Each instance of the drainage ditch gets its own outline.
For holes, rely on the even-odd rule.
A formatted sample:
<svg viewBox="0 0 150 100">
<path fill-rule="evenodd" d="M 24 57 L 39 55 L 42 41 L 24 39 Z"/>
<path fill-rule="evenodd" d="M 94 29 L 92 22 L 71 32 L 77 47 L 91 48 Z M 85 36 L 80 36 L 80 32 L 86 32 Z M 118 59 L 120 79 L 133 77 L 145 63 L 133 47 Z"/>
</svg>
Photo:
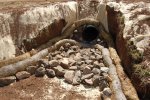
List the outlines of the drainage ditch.
<svg viewBox="0 0 150 100">
<path fill-rule="evenodd" d="M 49 37 L 46 33 L 42 34 L 48 30 L 46 28 L 41 31 L 42 36 L 35 38 L 29 39 L 29 41 L 26 40 L 22 43 L 25 48 L 27 53 L 24 54 L 12 59 L 6 60 L 0 62 L 0 86 L 4 86 L 9 85 L 13 87 L 17 84 L 21 83 L 22 81 L 27 82 L 26 81 L 31 81 L 31 77 L 35 83 L 29 83 L 36 85 L 36 82 L 33 77 L 38 77 L 38 78 L 42 77 L 47 80 L 51 80 L 50 84 L 58 84 L 55 86 L 50 87 L 53 88 L 47 91 L 53 91 L 54 93 L 48 92 L 49 93 L 44 95 L 53 95 L 55 93 L 60 95 L 61 96 L 55 95 L 55 99 L 62 99 L 68 98 L 73 99 L 71 98 L 78 99 L 91 99 L 96 100 L 94 99 L 111 100 L 109 99 L 116 100 L 121 100 L 119 99 L 126 100 L 126 99 L 133 100 L 138 100 L 138 96 L 130 80 L 126 75 L 121 64 L 121 61 L 119 57 L 122 54 L 120 54 L 119 41 L 117 37 L 119 37 L 123 27 L 123 22 L 120 22 L 122 17 L 120 14 L 118 18 L 118 13 L 114 13 L 117 15 L 114 18 L 109 15 L 108 21 L 109 25 L 108 25 L 110 33 L 115 37 L 112 37 L 106 30 L 102 24 L 102 23 L 94 19 L 83 19 L 76 21 L 67 28 L 61 35 L 56 34 L 55 38 Z M 63 28 L 66 24 L 65 20 L 61 20 Z M 70 93 L 74 93 L 74 94 L 79 96 L 80 98 L 74 96 L 70 97 Z M 49 96 L 45 99 L 54 99 L 52 96 L 50 98 Z M 119 53 L 119 56 L 118 55 L 115 46 L 116 46 Z M 81 12 L 81 15 L 87 15 L 83 12 Z M 60 27 L 58 34 L 62 30 Z M 115 43 L 113 42 L 113 38 L 115 38 Z M 29 95 L 25 89 L 24 92 Z M 55 91 L 54 87 L 59 90 Z M 108 15 L 110 9 L 108 7 Z M 96 13 L 92 14 L 92 18 Z M 121 60 L 125 58 L 121 56 Z M 112 26 L 115 22 L 116 25 Z M 95 11 L 96 12 L 95 7 L 93 7 Z M 41 38 L 44 41 L 40 41 Z M 127 43 L 123 43 L 124 46 Z M 124 52 L 125 55 L 128 52 Z M 48 29 L 50 30 L 51 25 Z M 47 41 L 51 38 L 48 43 Z M 63 93 L 57 93 L 60 92 L 65 92 Z M 45 38 L 46 34 L 48 36 Z"/>
</svg>

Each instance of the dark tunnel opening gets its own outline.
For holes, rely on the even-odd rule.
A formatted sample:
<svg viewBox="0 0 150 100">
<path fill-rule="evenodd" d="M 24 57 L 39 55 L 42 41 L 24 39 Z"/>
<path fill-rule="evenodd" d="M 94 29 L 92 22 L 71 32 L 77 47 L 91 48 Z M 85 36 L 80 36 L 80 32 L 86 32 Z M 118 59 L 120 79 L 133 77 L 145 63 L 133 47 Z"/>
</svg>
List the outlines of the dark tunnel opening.
<svg viewBox="0 0 150 100">
<path fill-rule="evenodd" d="M 99 32 L 95 26 L 91 25 L 87 25 L 87 27 L 86 25 L 82 33 L 82 37 L 84 41 L 90 42 L 94 40 L 98 37 Z"/>
</svg>

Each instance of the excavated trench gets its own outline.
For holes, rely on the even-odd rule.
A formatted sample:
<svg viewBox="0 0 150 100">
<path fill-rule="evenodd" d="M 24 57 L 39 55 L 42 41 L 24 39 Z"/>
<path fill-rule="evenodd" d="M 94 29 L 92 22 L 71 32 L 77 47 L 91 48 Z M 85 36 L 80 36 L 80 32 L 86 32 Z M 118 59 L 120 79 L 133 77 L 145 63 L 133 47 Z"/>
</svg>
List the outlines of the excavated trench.
<svg viewBox="0 0 150 100">
<path fill-rule="evenodd" d="M 92 18 L 82 18 L 86 12 L 81 12 L 79 17 L 81 17 L 80 19 L 76 20 L 69 24 L 63 19 L 58 20 L 54 20 L 50 25 L 41 29 L 36 37 L 23 39 L 21 44 L 19 48 L 21 48 L 23 52 L 17 57 L 0 61 L 0 86 L 4 87 L 0 90 L 0 94 L 7 94 L 5 95 L 0 95 L 3 100 L 10 98 L 7 93 L 9 89 L 11 94 L 12 92 L 11 98 L 20 99 L 29 99 L 50 100 L 54 99 L 59 100 L 88 100 L 86 99 L 95 100 L 137 100 L 139 99 L 136 91 L 130 80 L 127 76 L 122 66 L 125 62 L 120 60 L 124 59 L 124 57 L 119 57 L 121 54 L 118 57 L 117 51 L 120 53 L 120 42 L 124 40 L 118 40 L 117 37 L 121 30 L 121 19 L 117 19 L 123 16 L 117 17 L 111 17 L 109 7 L 105 7 L 108 12 L 108 27 L 106 24 L 105 19 L 95 19 L 91 13 Z M 124 49 L 122 53 L 126 53 Z M 13 96 L 17 95 L 18 97 Z M 69 20 L 69 18 L 65 20 Z M 9 85 L 6 87 L 4 86 Z"/>
</svg>

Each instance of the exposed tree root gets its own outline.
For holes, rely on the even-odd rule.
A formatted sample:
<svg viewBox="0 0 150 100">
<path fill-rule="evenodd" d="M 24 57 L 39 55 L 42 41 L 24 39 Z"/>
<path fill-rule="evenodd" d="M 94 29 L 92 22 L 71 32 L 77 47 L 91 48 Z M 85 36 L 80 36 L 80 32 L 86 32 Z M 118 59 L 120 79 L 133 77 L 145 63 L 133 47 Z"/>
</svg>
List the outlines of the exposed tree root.
<svg viewBox="0 0 150 100">
<path fill-rule="evenodd" d="M 66 43 L 70 43 L 72 45 L 77 45 L 79 44 L 75 41 L 70 39 L 65 39 L 61 40 L 58 42 L 53 46 L 49 48 L 45 49 L 41 51 L 29 58 L 22 61 L 18 62 L 14 64 L 7 65 L 0 68 L 0 77 L 4 77 L 13 75 L 18 72 L 21 71 L 25 70 L 27 66 L 28 67 L 30 65 L 34 64 L 42 58 L 48 55 L 48 53 L 54 50 L 58 49 L 58 48 Z"/>
<path fill-rule="evenodd" d="M 14 58 L 9 59 L 5 60 L 1 60 L 0 63 L 0 68 L 6 65 L 12 64 L 17 62 L 20 61 L 21 61 L 32 56 L 38 52 L 35 50 L 31 50 L 31 51 L 23 54 Z"/>
<path fill-rule="evenodd" d="M 122 87 L 119 79 L 117 74 L 115 65 L 114 65 L 111 60 L 110 62 L 104 59 L 107 58 L 111 59 L 109 55 L 110 55 L 108 51 L 108 53 L 105 53 L 105 50 L 102 49 L 107 49 L 102 47 L 103 46 L 97 45 L 96 44 L 96 48 L 100 50 L 101 52 L 102 50 L 102 56 L 103 54 L 104 61 L 107 61 L 104 63 L 107 63 L 107 65 L 109 68 L 109 74 L 112 79 L 112 81 L 111 85 L 115 98 L 115 100 L 126 100 L 126 98 L 122 90 Z"/>
<path fill-rule="evenodd" d="M 116 67 L 117 73 L 121 82 L 122 88 L 125 95 L 128 100 L 139 100 L 137 93 L 135 89 L 130 80 L 125 73 L 121 64 L 121 61 L 118 55 L 116 50 L 115 50 L 113 41 L 111 37 L 109 36 L 105 36 L 108 34 L 104 34 L 106 35 L 104 36 L 108 38 L 106 39 L 109 46 L 109 49 L 111 57 L 112 58 L 114 63 Z"/>
</svg>

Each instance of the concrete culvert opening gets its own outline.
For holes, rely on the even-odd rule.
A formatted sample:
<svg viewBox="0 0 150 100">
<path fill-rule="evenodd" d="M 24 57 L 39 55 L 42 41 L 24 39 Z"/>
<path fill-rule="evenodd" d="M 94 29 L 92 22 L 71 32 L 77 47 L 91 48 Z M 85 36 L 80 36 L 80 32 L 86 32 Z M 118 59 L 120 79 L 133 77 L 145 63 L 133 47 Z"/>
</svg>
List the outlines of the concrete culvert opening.
<svg viewBox="0 0 150 100">
<path fill-rule="evenodd" d="M 87 25 L 86 27 L 85 25 L 83 32 L 82 33 L 82 37 L 84 41 L 90 42 L 94 40 L 98 37 L 99 32 L 95 26 L 91 25 Z"/>
</svg>

